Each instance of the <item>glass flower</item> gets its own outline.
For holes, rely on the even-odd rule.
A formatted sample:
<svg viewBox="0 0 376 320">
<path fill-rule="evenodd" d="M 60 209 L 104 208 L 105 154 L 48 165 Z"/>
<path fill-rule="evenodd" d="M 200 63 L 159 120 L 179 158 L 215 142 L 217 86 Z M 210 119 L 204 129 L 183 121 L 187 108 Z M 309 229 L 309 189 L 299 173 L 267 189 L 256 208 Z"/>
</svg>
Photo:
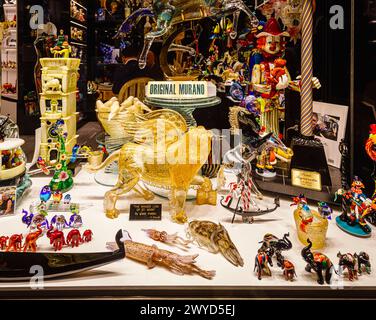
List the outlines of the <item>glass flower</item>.
<svg viewBox="0 0 376 320">
<path fill-rule="evenodd" d="M 63 171 L 61 172 L 60 172 L 59 176 L 59 180 L 62 181 L 66 181 L 69 177 L 68 173 L 64 171 Z"/>
</svg>

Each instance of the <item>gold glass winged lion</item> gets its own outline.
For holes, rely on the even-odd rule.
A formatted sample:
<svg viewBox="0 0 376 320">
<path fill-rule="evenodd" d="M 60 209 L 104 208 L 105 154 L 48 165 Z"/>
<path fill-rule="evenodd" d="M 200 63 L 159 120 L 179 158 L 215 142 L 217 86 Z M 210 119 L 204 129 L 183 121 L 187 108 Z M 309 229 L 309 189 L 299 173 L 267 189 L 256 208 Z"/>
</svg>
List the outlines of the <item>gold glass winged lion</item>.
<svg viewBox="0 0 376 320">
<path fill-rule="evenodd" d="M 195 127 L 188 130 L 185 120 L 180 114 L 171 110 L 158 110 L 146 114 L 142 121 L 135 123 L 132 129 L 133 142 L 124 144 L 121 149 L 110 155 L 101 165 L 94 167 L 89 165 L 85 167 L 88 171 L 93 172 L 103 169 L 114 161 L 118 161 L 119 167 L 118 181 L 114 188 L 105 194 L 104 205 L 106 216 L 110 218 L 118 217 L 119 211 L 116 207 L 116 203 L 119 197 L 127 193 L 132 189 L 142 196 L 145 200 L 151 200 L 155 195 L 140 184 L 141 180 L 149 184 L 171 190 L 170 201 L 172 219 L 179 223 L 185 223 L 187 218 L 184 208 L 188 189 L 193 184 L 200 184 L 204 181 L 202 177 L 196 175 L 206 162 L 211 150 L 212 132 L 207 130 L 203 127 Z"/>
</svg>

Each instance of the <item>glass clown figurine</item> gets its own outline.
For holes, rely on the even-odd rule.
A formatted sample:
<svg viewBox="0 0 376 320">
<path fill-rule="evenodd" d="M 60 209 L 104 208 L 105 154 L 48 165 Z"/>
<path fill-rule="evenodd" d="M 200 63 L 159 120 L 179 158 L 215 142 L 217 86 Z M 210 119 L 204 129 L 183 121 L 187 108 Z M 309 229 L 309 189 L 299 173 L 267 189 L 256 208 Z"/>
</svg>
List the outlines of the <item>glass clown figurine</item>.
<svg viewBox="0 0 376 320">
<path fill-rule="evenodd" d="M 337 191 L 336 195 L 342 196 L 347 206 L 343 207 L 342 214 L 336 218 L 337 225 L 344 231 L 353 235 L 361 237 L 368 237 L 371 233 L 371 229 L 366 221 L 367 216 L 371 214 L 374 209 L 374 205 L 371 199 L 370 199 L 364 194 L 363 190 L 365 187 L 362 181 L 356 176 L 353 181 L 350 190 L 345 190 L 341 189 Z M 350 209 L 350 212 L 347 210 Z"/>
</svg>

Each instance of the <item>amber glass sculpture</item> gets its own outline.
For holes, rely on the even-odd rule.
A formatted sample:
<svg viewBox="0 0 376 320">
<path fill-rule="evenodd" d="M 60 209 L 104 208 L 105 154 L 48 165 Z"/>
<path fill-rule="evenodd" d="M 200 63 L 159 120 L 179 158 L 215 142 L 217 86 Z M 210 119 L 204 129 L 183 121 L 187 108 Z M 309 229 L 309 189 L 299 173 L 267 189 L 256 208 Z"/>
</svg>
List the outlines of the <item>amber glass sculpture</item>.
<svg viewBox="0 0 376 320">
<path fill-rule="evenodd" d="M 313 216 L 313 221 L 307 224 L 304 224 L 301 212 L 302 208 L 297 208 L 294 212 L 294 218 L 296 226 L 299 239 L 302 244 L 308 245 L 307 239 L 309 239 L 313 242 L 312 248 L 316 250 L 316 249 L 320 249 L 325 247 L 326 236 L 328 227 L 328 220 L 321 217 L 319 213 L 313 210 L 311 212 Z"/>
</svg>

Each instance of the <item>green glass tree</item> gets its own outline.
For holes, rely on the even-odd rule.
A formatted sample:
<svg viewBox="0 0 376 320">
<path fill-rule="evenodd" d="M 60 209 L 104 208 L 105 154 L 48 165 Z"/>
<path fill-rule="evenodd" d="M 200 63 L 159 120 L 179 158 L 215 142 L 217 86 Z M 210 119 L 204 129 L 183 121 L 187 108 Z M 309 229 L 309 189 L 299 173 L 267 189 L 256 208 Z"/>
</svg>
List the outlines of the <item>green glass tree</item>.
<svg viewBox="0 0 376 320">
<path fill-rule="evenodd" d="M 56 123 L 56 128 L 55 128 L 59 143 L 60 147 L 59 154 L 60 158 L 58 163 L 55 167 L 55 172 L 53 177 L 49 185 L 52 191 L 60 190 L 63 194 L 64 193 L 70 190 L 73 186 L 73 175 L 72 171 L 68 169 L 69 156 L 66 151 L 65 143 L 66 137 L 66 133 L 63 133 L 63 126 L 64 122 L 61 120 Z"/>
</svg>

